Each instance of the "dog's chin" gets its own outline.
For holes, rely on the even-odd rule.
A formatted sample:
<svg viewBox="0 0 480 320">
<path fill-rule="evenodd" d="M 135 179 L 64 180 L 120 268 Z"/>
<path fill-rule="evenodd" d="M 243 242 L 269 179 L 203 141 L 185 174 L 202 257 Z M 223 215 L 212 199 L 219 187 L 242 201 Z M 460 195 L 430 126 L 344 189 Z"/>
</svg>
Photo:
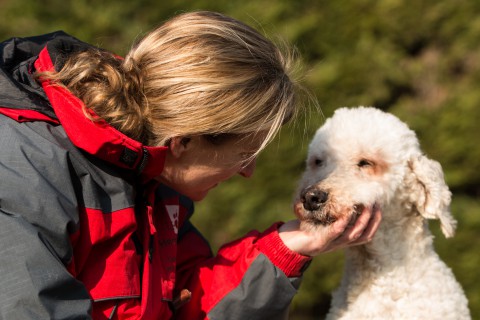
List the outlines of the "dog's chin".
<svg viewBox="0 0 480 320">
<path fill-rule="evenodd" d="M 363 204 L 356 204 L 350 207 L 349 209 L 341 210 L 342 213 L 330 210 L 325 207 L 319 208 L 319 210 L 310 211 L 305 209 L 302 202 L 300 201 L 295 203 L 294 208 L 295 214 L 300 221 L 303 228 L 308 228 L 310 229 L 322 226 L 328 226 L 337 221 L 340 215 L 347 213 L 350 217 L 349 218 L 349 225 L 353 225 L 360 214 L 361 214 L 365 207 Z"/>
<path fill-rule="evenodd" d="M 295 203 L 294 208 L 295 214 L 300 221 L 303 226 L 312 228 L 313 227 L 325 226 L 329 225 L 333 223 L 337 220 L 337 216 L 331 213 L 327 210 L 325 208 L 321 208 L 317 210 L 310 211 L 305 209 L 302 202 L 300 201 Z"/>
</svg>

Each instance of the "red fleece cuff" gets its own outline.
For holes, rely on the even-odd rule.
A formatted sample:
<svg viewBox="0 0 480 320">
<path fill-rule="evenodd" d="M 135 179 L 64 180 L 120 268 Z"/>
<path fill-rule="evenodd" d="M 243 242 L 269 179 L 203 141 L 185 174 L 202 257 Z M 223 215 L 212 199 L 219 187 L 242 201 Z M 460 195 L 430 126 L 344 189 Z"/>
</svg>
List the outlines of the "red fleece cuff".
<svg viewBox="0 0 480 320">
<path fill-rule="evenodd" d="M 298 253 L 289 249 L 284 243 L 279 236 L 278 229 L 284 222 L 278 222 L 262 233 L 257 241 L 257 245 L 261 252 L 267 256 L 272 263 L 283 271 L 287 277 L 297 277 L 302 275 L 302 273 L 312 258 Z"/>
</svg>

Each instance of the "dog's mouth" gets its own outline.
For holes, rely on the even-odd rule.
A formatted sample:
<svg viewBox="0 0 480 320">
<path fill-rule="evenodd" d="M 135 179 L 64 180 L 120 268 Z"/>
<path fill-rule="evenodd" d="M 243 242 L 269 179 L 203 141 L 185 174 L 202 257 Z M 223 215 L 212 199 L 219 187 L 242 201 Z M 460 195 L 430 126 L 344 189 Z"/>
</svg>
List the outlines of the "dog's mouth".
<svg viewBox="0 0 480 320">
<path fill-rule="evenodd" d="M 304 197 L 300 197 L 294 204 L 294 210 L 295 214 L 302 223 L 312 226 L 327 226 L 338 220 L 338 218 L 344 215 L 348 215 L 350 219 L 349 225 L 353 225 L 358 217 L 360 216 L 365 207 L 363 204 L 355 204 L 352 206 L 341 205 L 332 200 L 323 202 L 317 206 L 313 206 L 306 201 Z"/>
<path fill-rule="evenodd" d="M 319 206 L 318 208 L 313 208 L 307 204 L 304 199 L 300 199 L 295 202 L 294 207 L 294 211 L 299 220 L 307 224 L 315 226 L 323 225 L 324 226 L 329 225 L 336 221 L 337 217 L 332 211 L 328 209 L 326 205 Z"/>
</svg>

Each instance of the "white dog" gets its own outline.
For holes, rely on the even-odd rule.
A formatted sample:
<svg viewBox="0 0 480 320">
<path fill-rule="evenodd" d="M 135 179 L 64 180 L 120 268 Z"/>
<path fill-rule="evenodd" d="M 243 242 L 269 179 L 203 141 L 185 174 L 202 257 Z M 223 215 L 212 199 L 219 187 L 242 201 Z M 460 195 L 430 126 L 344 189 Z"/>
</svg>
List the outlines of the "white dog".
<svg viewBox="0 0 480 320">
<path fill-rule="evenodd" d="M 434 251 L 433 239 L 425 219 L 439 219 L 442 231 L 447 238 L 453 236 L 456 224 L 449 211 L 451 194 L 445 183 L 440 164 L 422 154 L 415 133 L 396 117 L 375 108 L 340 108 L 317 132 L 309 148 L 306 171 L 301 181 L 295 205 L 296 213 L 302 221 L 302 227 L 314 229 L 316 225 L 332 223 L 340 213 L 348 211 L 353 220 L 365 207 L 379 205 L 383 214 L 382 222 L 372 241 L 368 244 L 347 249 L 344 274 L 340 286 L 333 294 L 332 306 L 326 319 L 401 319 L 405 320 L 420 319 L 470 319 L 468 303 L 462 288 L 456 280 L 452 272 Z"/>
</svg>

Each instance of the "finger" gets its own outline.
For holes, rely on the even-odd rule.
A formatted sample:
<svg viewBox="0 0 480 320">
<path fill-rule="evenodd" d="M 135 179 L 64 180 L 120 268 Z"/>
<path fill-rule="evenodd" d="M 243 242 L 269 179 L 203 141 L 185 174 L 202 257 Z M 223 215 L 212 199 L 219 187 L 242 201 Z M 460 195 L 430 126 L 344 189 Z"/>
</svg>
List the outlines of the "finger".
<svg viewBox="0 0 480 320">
<path fill-rule="evenodd" d="M 332 240 L 335 240 L 343 236 L 343 235 L 348 228 L 350 222 L 350 218 L 349 216 L 345 214 L 346 215 L 341 215 L 335 222 L 328 227 L 328 233 L 327 237 Z"/>
<path fill-rule="evenodd" d="M 378 228 L 380 225 L 382 218 L 382 214 L 380 209 L 376 206 L 374 206 L 372 210 L 373 211 L 373 215 L 365 229 L 362 234 L 353 244 L 363 244 L 371 241 Z"/>
<path fill-rule="evenodd" d="M 344 247 L 346 242 L 343 235 L 348 226 L 350 219 L 348 215 L 340 215 L 340 217 L 332 224 L 328 226 L 324 229 L 325 234 L 324 239 L 324 252 L 327 252 Z"/>
<path fill-rule="evenodd" d="M 361 237 L 366 229 L 368 228 L 369 224 L 372 219 L 373 212 L 373 208 L 369 208 L 365 207 L 360 215 L 357 219 L 354 225 L 351 229 L 347 231 L 345 235 L 348 240 L 351 241 L 355 241 Z"/>
</svg>

